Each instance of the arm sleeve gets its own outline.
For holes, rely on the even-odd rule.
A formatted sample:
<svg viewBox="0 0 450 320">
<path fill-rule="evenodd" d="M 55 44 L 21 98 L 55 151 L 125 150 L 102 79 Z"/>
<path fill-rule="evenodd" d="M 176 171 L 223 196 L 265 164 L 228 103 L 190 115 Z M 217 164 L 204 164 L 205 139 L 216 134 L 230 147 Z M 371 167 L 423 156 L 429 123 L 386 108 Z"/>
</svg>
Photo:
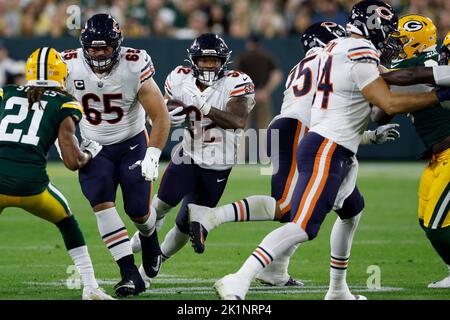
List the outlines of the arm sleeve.
<svg viewBox="0 0 450 320">
<path fill-rule="evenodd" d="M 434 66 L 433 69 L 433 73 L 434 79 L 436 84 L 442 86 L 450 86 L 450 66 L 447 66 L 444 65 L 440 66 Z"/>
<path fill-rule="evenodd" d="M 372 63 L 355 63 L 352 67 L 350 72 L 352 78 L 359 90 L 362 90 L 366 86 L 375 80 L 380 76 L 379 70 L 376 64 Z"/>
</svg>

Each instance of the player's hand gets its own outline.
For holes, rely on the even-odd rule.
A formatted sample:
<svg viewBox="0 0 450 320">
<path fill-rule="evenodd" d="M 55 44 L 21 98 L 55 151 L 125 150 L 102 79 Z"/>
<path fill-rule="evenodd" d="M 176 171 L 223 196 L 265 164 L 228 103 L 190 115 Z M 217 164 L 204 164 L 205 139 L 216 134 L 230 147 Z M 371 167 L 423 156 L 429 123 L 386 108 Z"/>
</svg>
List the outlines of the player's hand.
<svg viewBox="0 0 450 320">
<path fill-rule="evenodd" d="M 171 126 L 174 127 L 178 126 L 184 123 L 186 118 L 186 113 L 183 113 L 179 115 L 177 115 L 178 113 L 183 112 L 183 108 L 184 107 L 180 106 L 170 111 L 169 112 L 169 113 L 171 121 Z"/>
<path fill-rule="evenodd" d="M 63 158 L 61 150 L 59 145 L 59 141 L 57 137 L 54 143 L 54 145 L 58 153 L 60 159 L 63 160 Z"/>
<path fill-rule="evenodd" d="M 91 154 L 91 159 L 98 155 L 98 154 L 102 149 L 104 147 L 97 142 L 92 140 L 85 139 L 81 142 L 80 146 L 80 150 L 84 152 L 87 152 Z"/>
<path fill-rule="evenodd" d="M 387 142 L 393 141 L 399 138 L 400 134 L 395 128 L 399 128 L 399 124 L 388 124 L 378 127 L 376 130 L 372 131 L 369 130 L 364 132 L 361 144 L 383 144 Z"/>
<path fill-rule="evenodd" d="M 187 84 L 183 86 L 183 91 L 192 98 L 193 104 L 203 115 L 207 115 L 211 109 L 211 105 L 209 105 L 206 101 L 206 100 L 198 88 L 194 85 L 190 84 Z"/>
<path fill-rule="evenodd" d="M 158 176 L 159 159 L 161 154 L 161 150 L 155 147 L 148 147 L 145 156 L 143 160 L 139 160 L 129 167 L 129 170 L 132 170 L 141 165 L 141 173 L 143 177 L 144 177 L 146 181 L 153 181 L 157 180 Z"/>
</svg>

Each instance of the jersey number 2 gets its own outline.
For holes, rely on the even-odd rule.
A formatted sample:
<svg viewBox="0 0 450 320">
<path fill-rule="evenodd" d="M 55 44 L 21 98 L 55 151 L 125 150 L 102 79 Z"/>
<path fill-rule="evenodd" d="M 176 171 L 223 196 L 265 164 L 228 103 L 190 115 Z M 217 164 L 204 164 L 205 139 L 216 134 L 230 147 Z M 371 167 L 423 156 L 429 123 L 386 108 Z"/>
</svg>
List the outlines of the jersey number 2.
<svg viewBox="0 0 450 320">
<path fill-rule="evenodd" d="M 32 106 L 33 114 L 27 134 L 23 135 L 23 130 L 18 128 L 14 129 L 11 133 L 7 133 L 7 129 L 10 124 L 19 124 L 26 120 L 26 119 L 29 114 L 28 105 L 28 98 L 12 97 L 6 101 L 5 110 L 11 110 L 18 106 L 20 107 L 18 114 L 13 114 L 7 115 L 1 120 L 0 127 L 0 140 L 5 141 L 18 142 L 37 146 L 40 138 L 36 135 L 47 103 L 46 101 L 41 101 L 42 109 L 36 101 Z"/>
</svg>

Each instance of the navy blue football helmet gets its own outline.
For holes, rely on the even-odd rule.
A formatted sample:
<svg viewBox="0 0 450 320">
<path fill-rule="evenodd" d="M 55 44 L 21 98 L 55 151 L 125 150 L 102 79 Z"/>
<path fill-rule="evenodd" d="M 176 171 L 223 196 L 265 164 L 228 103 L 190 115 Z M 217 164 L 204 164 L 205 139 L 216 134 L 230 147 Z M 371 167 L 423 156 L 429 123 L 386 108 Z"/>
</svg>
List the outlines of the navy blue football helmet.
<svg viewBox="0 0 450 320">
<path fill-rule="evenodd" d="M 82 30 L 80 37 L 80 40 L 86 62 L 90 65 L 93 70 L 97 72 L 103 72 L 107 71 L 118 61 L 121 48 L 121 44 L 123 39 L 121 31 L 118 23 L 111 15 L 105 14 L 96 14 L 89 19 Z M 89 55 L 88 48 L 98 48 L 100 47 L 113 47 L 113 52 L 109 57 L 96 58 Z"/>
<path fill-rule="evenodd" d="M 354 5 L 350 14 L 347 26 L 347 32 L 361 35 L 373 43 L 373 44 L 383 55 L 383 50 L 389 49 L 389 44 L 396 43 L 389 41 L 390 36 L 398 33 L 398 17 L 395 13 L 392 7 L 388 4 L 378 0 L 364 0 Z"/>
<path fill-rule="evenodd" d="M 307 28 L 301 36 L 301 40 L 305 53 L 313 48 L 320 47 L 325 47 L 328 42 L 332 40 L 337 38 L 346 36 L 346 31 L 344 27 L 333 22 L 324 21 L 313 24 Z"/>
<path fill-rule="evenodd" d="M 217 35 L 212 33 L 206 33 L 196 38 L 188 50 L 188 61 L 192 67 L 194 77 L 198 79 L 202 83 L 208 86 L 212 85 L 216 81 L 223 77 L 229 61 L 232 51 L 229 49 L 224 40 Z M 204 69 L 198 68 L 197 60 L 201 57 L 218 57 L 221 61 L 221 66 L 212 71 L 210 68 Z"/>
</svg>

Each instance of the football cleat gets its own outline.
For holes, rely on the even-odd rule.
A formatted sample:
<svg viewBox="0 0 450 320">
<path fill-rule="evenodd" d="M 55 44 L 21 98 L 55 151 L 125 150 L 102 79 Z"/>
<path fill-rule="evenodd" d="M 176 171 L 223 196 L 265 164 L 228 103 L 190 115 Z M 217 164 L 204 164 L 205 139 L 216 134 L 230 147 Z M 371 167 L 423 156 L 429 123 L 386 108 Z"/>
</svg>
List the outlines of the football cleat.
<svg viewBox="0 0 450 320">
<path fill-rule="evenodd" d="M 215 282 L 214 287 L 217 294 L 221 299 L 226 300 L 244 300 L 250 285 L 250 281 L 243 279 L 236 274 L 230 274 Z"/>
<path fill-rule="evenodd" d="M 115 294 L 119 297 L 127 297 L 132 295 L 136 296 L 145 291 L 145 286 L 144 282 L 141 277 L 141 279 L 136 281 L 139 285 L 135 285 L 135 283 L 132 279 L 126 280 L 122 280 L 114 286 Z"/>
<path fill-rule="evenodd" d="M 131 245 L 133 254 L 134 253 L 137 253 L 141 251 L 142 250 L 141 245 L 140 239 L 139 236 L 139 231 L 136 231 L 133 236 L 130 240 Z"/>
<path fill-rule="evenodd" d="M 428 288 L 450 288 L 450 276 L 447 277 L 439 281 L 431 283 L 428 286 Z"/>
<path fill-rule="evenodd" d="M 346 290 L 339 291 L 333 290 L 328 290 L 325 296 L 324 300 L 367 300 L 366 296 L 360 295 L 353 295 L 348 289 Z"/>
<path fill-rule="evenodd" d="M 303 287 L 304 285 L 304 283 L 300 281 L 295 279 L 290 276 L 289 277 L 287 281 L 278 282 L 271 279 L 269 280 L 266 279 L 259 274 L 256 278 L 256 280 L 262 284 L 270 286 L 277 286 L 296 287 Z"/>
<path fill-rule="evenodd" d="M 190 239 L 195 252 L 199 253 L 203 253 L 205 249 L 205 245 L 204 245 L 208 232 L 212 231 L 219 223 L 213 209 L 208 207 L 192 204 L 188 204 L 188 212 L 190 224 Z"/>
<path fill-rule="evenodd" d="M 131 274 L 124 278 L 118 283 L 114 286 L 115 294 L 119 297 L 126 297 L 132 295 L 136 296 L 145 291 L 145 284 L 137 268 L 133 266 L 134 267 Z"/>
<path fill-rule="evenodd" d="M 149 237 L 145 237 L 140 234 L 139 233 L 139 237 L 142 249 L 142 263 L 145 273 L 148 277 L 153 278 L 157 276 L 160 270 L 161 266 L 161 248 L 160 250 L 156 229 Z"/>
<path fill-rule="evenodd" d="M 83 288 L 82 299 L 83 300 L 115 300 L 114 298 L 107 294 L 106 293 L 103 288 L 99 287 L 95 288 L 91 286 L 86 286 Z"/>
</svg>

